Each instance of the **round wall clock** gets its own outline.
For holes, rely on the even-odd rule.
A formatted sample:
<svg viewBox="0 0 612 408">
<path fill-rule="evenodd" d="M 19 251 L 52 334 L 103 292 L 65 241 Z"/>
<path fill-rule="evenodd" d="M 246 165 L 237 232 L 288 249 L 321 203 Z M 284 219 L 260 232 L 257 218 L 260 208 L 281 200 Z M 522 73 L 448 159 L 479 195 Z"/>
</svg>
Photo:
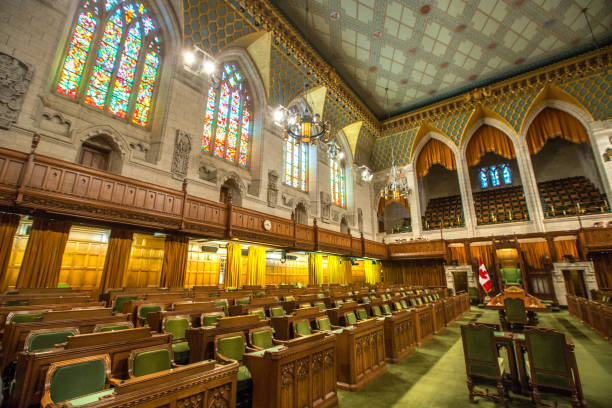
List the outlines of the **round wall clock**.
<svg viewBox="0 0 612 408">
<path fill-rule="evenodd" d="M 270 231 L 272 227 L 272 224 L 270 220 L 267 219 L 263 221 L 263 227 L 266 231 Z"/>
</svg>

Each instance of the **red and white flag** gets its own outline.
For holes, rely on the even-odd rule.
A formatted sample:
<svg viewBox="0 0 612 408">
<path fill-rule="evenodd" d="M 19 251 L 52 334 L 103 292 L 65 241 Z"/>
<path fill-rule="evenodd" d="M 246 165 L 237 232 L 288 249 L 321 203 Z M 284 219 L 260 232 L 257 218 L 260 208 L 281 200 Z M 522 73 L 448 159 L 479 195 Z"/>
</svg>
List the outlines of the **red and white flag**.
<svg viewBox="0 0 612 408">
<path fill-rule="evenodd" d="M 479 282 L 483 288 L 487 293 L 492 289 L 491 281 L 485 266 L 483 263 L 482 258 L 479 257 Z"/>
</svg>

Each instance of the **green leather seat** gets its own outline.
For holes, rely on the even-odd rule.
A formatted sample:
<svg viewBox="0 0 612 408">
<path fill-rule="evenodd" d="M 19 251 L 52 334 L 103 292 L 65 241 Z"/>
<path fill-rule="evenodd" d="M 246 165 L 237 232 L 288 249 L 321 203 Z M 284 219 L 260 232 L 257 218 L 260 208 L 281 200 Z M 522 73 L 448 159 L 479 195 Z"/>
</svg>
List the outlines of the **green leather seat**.
<svg viewBox="0 0 612 408">
<path fill-rule="evenodd" d="M 357 319 L 355 315 L 355 313 L 351 312 L 345 314 L 346 325 L 353 325 L 357 323 Z"/>
<path fill-rule="evenodd" d="M 138 377 L 170 369 L 171 367 L 171 357 L 169 349 L 166 347 L 161 347 L 163 348 L 135 353 L 132 357 L 132 375 Z"/>
<path fill-rule="evenodd" d="M 396 311 L 397 309 L 398 311 L 403 309 L 402 305 L 401 304 L 401 303 L 396 301 L 396 302 L 393 303 Z"/>
<path fill-rule="evenodd" d="M 34 351 L 48 349 L 55 347 L 55 345 L 65 343 L 67 340 L 68 336 L 73 336 L 79 333 L 78 329 L 74 328 L 57 331 L 31 332 L 29 336 L 26 338 L 25 351 L 31 352 Z"/>
<path fill-rule="evenodd" d="M 500 268 L 500 274 L 501 278 L 504 285 L 522 285 L 522 277 L 520 268 Z"/>
<path fill-rule="evenodd" d="M 308 320 L 302 320 L 294 323 L 295 325 L 295 333 L 300 336 L 307 336 L 312 334 L 310 324 Z"/>
<path fill-rule="evenodd" d="M 322 293 L 318 293 L 317 295 L 316 293 L 316 298 L 318 299 L 322 299 L 326 296 Z"/>
<path fill-rule="evenodd" d="M 190 349 L 187 340 L 185 342 L 186 332 L 190 327 L 190 322 L 188 318 L 184 317 L 180 317 L 176 318 L 167 318 L 164 322 L 164 331 L 172 334 L 172 339 L 173 341 L 172 346 L 174 357 L 174 361 L 178 364 L 187 364 L 189 361 L 189 353 Z"/>
<path fill-rule="evenodd" d="M 56 404 L 63 402 L 69 402 L 73 406 L 81 406 L 98 400 L 102 397 L 113 393 L 114 389 L 105 389 L 106 383 L 107 364 L 103 355 L 96 358 L 64 365 L 57 367 L 51 372 L 49 380 L 48 390 L 51 401 Z"/>
<path fill-rule="evenodd" d="M 265 312 L 263 308 L 256 308 L 258 309 L 253 309 L 249 311 L 249 314 L 252 314 L 257 315 L 260 320 L 265 320 L 266 318 Z"/>
<path fill-rule="evenodd" d="M 280 306 L 274 306 L 269 309 L 270 315 L 272 317 L 281 317 L 285 315 L 285 310 Z"/>
<path fill-rule="evenodd" d="M 376 305 L 374 306 L 372 306 L 372 312 L 373 316 L 378 317 L 382 316 L 382 312 L 381 311 L 380 306 Z"/>
<path fill-rule="evenodd" d="M 316 323 L 319 330 L 327 331 L 331 331 L 332 329 L 330 321 L 328 317 L 324 317 L 322 318 L 316 319 Z"/>
<path fill-rule="evenodd" d="M 362 303 L 368 303 L 370 302 L 370 298 L 367 296 L 366 296 L 362 298 Z"/>
<path fill-rule="evenodd" d="M 251 337 L 251 341 L 252 345 L 262 349 L 266 349 L 274 347 L 273 338 L 270 329 L 263 329 L 261 330 L 256 330 L 252 332 Z"/>
<path fill-rule="evenodd" d="M 113 308 L 113 312 L 117 313 L 121 313 L 122 311 L 122 307 L 123 303 L 134 300 L 138 300 L 138 296 L 119 296 L 115 298 L 115 300 Z"/>
<path fill-rule="evenodd" d="M 412 299 L 409 299 L 410 305 L 413 306 L 417 306 L 417 303 L 415 299 L 414 298 L 410 298 Z"/>
<path fill-rule="evenodd" d="M 257 291 L 256 293 L 255 291 L 255 296 L 262 296 L 266 294 L 266 292 L 264 291 Z"/>
<path fill-rule="evenodd" d="M 419 306 L 423 305 L 423 302 L 421 298 L 419 297 L 417 297 L 416 300 L 417 305 Z"/>
<path fill-rule="evenodd" d="M 360 320 L 364 320 L 368 319 L 368 317 L 367 313 L 365 309 L 357 309 L 356 314 L 357 312 L 357 318 Z"/>
<path fill-rule="evenodd" d="M 211 326 L 215 325 L 218 320 L 224 317 L 224 314 L 220 312 L 214 312 L 212 313 L 203 313 L 201 317 L 201 325 L 204 326 Z"/>
<path fill-rule="evenodd" d="M 19 299 L 17 300 L 10 300 L 6 301 L 6 305 L 9 306 L 25 306 L 29 304 L 29 301 L 26 299 Z"/>
<path fill-rule="evenodd" d="M 389 305 L 385 303 L 385 304 L 382 305 L 382 309 L 385 315 L 391 315 L 392 314 L 391 309 Z"/>
<path fill-rule="evenodd" d="M 24 323 L 42 321 L 42 312 L 33 312 L 31 313 L 10 313 L 7 317 L 7 322 L 14 323 Z"/>
<path fill-rule="evenodd" d="M 213 301 L 213 305 L 216 307 L 223 307 L 224 309 L 224 313 L 227 317 L 228 313 L 228 303 L 226 299 L 223 299 L 219 300 Z"/>
<path fill-rule="evenodd" d="M 318 307 L 320 309 L 318 310 L 324 311 L 326 310 L 326 306 L 324 302 L 314 302 L 313 305 L 314 307 Z"/>
<path fill-rule="evenodd" d="M 295 301 L 295 297 L 291 295 L 287 296 L 285 296 L 284 300 L 287 301 Z"/>
<path fill-rule="evenodd" d="M 129 329 L 133 328 L 133 326 L 131 322 L 125 322 L 127 323 L 117 324 L 103 325 L 99 325 L 94 328 L 94 332 L 102 332 L 117 331 Z"/>
<path fill-rule="evenodd" d="M 403 309 L 408 309 L 408 305 L 406 301 L 402 299 L 400 302 L 401 305 Z"/>
<path fill-rule="evenodd" d="M 245 350 L 244 337 L 236 335 L 238 336 L 233 336 L 221 338 L 217 341 L 217 353 L 227 359 L 237 360 L 240 364 L 237 378 L 238 382 L 245 381 L 251 379 L 251 375 L 247 367 L 242 364 L 242 361 Z"/>
<path fill-rule="evenodd" d="M 148 318 L 148 314 L 150 313 L 162 311 L 162 306 L 160 305 L 141 305 L 138 309 L 138 317 L 140 322 L 144 325 L 149 325 Z"/>
<path fill-rule="evenodd" d="M 250 299 L 248 298 L 238 298 L 240 299 L 236 299 L 235 302 L 236 305 L 248 305 L 250 303 Z"/>
<path fill-rule="evenodd" d="M 344 303 L 344 301 L 342 300 L 336 300 L 335 302 L 335 306 L 338 307 L 342 306 Z"/>
</svg>

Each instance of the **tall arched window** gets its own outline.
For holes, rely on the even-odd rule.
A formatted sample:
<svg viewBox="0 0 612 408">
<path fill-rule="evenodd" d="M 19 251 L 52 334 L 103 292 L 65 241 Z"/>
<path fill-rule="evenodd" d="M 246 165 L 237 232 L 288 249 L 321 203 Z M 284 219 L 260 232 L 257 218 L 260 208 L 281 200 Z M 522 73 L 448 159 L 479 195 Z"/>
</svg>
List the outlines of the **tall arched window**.
<svg viewBox="0 0 612 408">
<path fill-rule="evenodd" d="M 487 170 L 486 168 L 482 168 L 479 173 L 479 178 L 482 190 L 489 187 L 489 183 L 487 174 Z"/>
<path fill-rule="evenodd" d="M 300 143 L 296 144 L 295 140 L 296 139 L 289 135 L 287 140 L 285 143 L 285 184 L 289 185 L 295 188 L 303 191 L 307 190 L 308 175 L 307 171 L 308 161 L 308 143 Z"/>
<path fill-rule="evenodd" d="M 137 1 L 127 0 L 87 0 L 82 3 L 61 69 L 56 89 L 58 93 L 108 112 L 121 118 L 128 118 L 132 122 L 141 126 L 148 126 L 153 96 L 158 75 L 160 60 L 160 44 L 156 26 L 143 4 Z"/>
<path fill-rule="evenodd" d="M 251 116 L 249 108 L 249 98 L 243 76 L 234 64 L 224 64 L 221 84 L 217 87 L 211 86 L 208 93 L 202 141 L 202 150 L 212 153 L 215 157 L 224 158 L 229 161 L 237 163 L 242 167 L 246 167 L 249 153 L 249 141 L 251 129 Z"/>
<path fill-rule="evenodd" d="M 330 167 L 331 189 L 331 194 L 332 202 L 337 205 L 343 207 L 346 205 L 345 184 L 345 179 L 344 168 L 341 162 L 337 159 L 330 159 Z"/>
</svg>

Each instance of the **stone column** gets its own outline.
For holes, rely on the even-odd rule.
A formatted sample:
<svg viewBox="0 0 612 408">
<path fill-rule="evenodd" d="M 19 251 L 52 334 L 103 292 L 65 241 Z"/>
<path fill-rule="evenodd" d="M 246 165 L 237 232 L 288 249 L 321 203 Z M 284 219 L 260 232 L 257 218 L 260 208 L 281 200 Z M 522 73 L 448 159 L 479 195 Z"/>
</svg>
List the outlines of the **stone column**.
<svg viewBox="0 0 612 408">
<path fill-rule="evenodd" d="M 461 152 L 459 152 L 455 158 L 457 166 L 457 176 L 458 178 L 463 212 L 465 221 L 465 226 L 469 236 L 474 236 L 477 222 L 469 174 L 467 163 L 461 156 Z"/>
<path fill-rule="evenodd" d="M 521 178 L 524 193 L 530 219 L 533 223 L 536 231 L 544 231 L 544 214 L 540 199 L 537 183 L 526 141 L 522 138 L 517 136 L 514 143 L 516 158 Z"/>
</svg>

